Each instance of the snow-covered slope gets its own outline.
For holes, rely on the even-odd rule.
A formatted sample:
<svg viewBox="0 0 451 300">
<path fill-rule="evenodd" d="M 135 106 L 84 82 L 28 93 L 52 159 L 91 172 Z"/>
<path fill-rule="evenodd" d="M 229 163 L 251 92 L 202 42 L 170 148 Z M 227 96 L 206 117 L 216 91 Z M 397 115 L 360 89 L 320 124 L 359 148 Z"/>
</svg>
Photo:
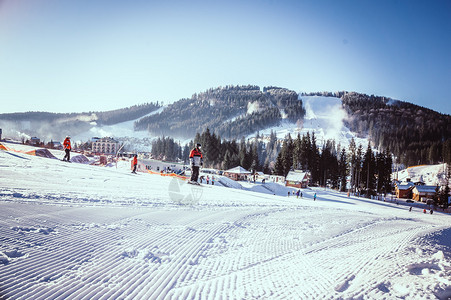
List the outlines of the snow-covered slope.
<svg viewBox="0 0 451 300">
<path fill-rule="evenodd" d="M 342 146 L 348 146 L 352 138 L 356 141 L 357 145 L 361 144 L 366 146 L 369 140 L 360 138 L 345 126 L 344 122 L 348 117 L 347 113 L 342 107 L 342 102 L 340 98 L 333 97 L 313 96 L 302 96 L 303 104 L 306 110 L 306 114 L 302 123 L 294 124 L 288 121 L 283 121 L 280 126 L 269 128 L 260 132 L 260 134 L 269 135 L 272 130 L 277 134 L 277 137 L 282 139 L 288 134 L 295 139 L 298 133 L 302 135 L 309 133 L 314 133 L 316 137 L 318 145 L 322 145 L 325 140 L 333 139 Z M 249 137 L 255 136 L 251 134 Z"/>
<path fill-rule="evenodd" d="M 394 179 L 398 179 L 399 181 L 404 182 L 409 179 L 413 182 L 423 182 L 427 185 L 440 185 L 438 186 L 446 185 L 446 171 L 447 169 L 446 164 L 438 164 L 436 165 L 428 165 L 414 166 L 397 172 L 392 175 Z"/>
<path fill-rule="evenodd" d="M 191 299 L 207 298 L 248 299 L 252 298 L 279 299 L 412 299 L 445 298 L 451 296 L 451 217 L 440 213 L 426 214 L 416 208 L 409 212 L 408 207 L 351 197 L 331 191 L 304 189 L 302 199 L 280 196 L 217 186 L 195 187 L 175 178 L 142 173 L 130 174 L 128 162 L 112 168 L 98 167 L 33 156 L 18 152 L 0 151 L 0 298 L 17 299 Z"/>
</svg>

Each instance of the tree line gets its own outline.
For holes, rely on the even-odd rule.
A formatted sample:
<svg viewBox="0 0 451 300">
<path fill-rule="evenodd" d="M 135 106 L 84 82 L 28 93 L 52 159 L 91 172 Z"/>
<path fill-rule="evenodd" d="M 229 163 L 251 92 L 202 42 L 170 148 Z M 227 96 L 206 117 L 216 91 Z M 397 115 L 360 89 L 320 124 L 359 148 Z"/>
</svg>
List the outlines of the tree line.
<svg viewBox="0 0 451 300">
<path fill-rule="evenodd" d="M 357 146 L 353 138 L 347 149 L 338 145 L 332 140 L 328 140 L 322 146 L 317 145 L 315 134 L 308 133 L 302 136 L 300 134 L 293 140 L 289 134 L 283 141 L 279 141 L 275 133 L 271 132 L 270 136 L 266 138 L 257 134 L 255 138 L 247 140 L 243 138 L 238 141 L 234 139 L 230 140 L 222 139 L 207 128 L 203 133 L 197 133 L 194 140 L 183 146 L 176 142 L 170 137 L 160 138 L 152 143 L 152 155 L 157 158 L 175 161 L 180 160 L 188 164 L 189 151 L 198 143 L 202 144 L 202 150 L 204 158 L 204 166 L 214 168 L 226 170 L 239 165 L 246 169 L 253 171 L 262 171 L 266 174 L 272 174 L 286 176 L 290 170 L 300 169 L 311 173 L 311 184 L 319 186 L 327 186 L 342 191 L 350 187 L 352 191 L 372 195 L 391 191 L 392 155 L 389 151 L 377 152 L 372 149 L 369 143 L 365 151 L 362 145 Z"/>
<path fill-rule="evenodd" d="M 344 192 L 348 187 L 354 192 L 363 193 L 367 195 L 373 195 L 377 193 L 386 193 L 391 191 L 391 177 L 392 160 L 391 155 L 388 151 L 375 153 L 369 142 L 365 153 L 361 144 L 357 147 L 353 138 L 347 150 L 336 144 L 334 140 L 328 140 L 321 146 L 317 145 L 315 135 L 307 133 L 301 137 L 299 134 L 294 141 L 289 134 L 285 139 L 280 152 L 277 157 L 274 169 L 274 173 L 278 175 L 286 176 L 290 170 L 298 169 L 311 172 L 311 184 L 321 186 L 327 186 Z"/>
</svg>

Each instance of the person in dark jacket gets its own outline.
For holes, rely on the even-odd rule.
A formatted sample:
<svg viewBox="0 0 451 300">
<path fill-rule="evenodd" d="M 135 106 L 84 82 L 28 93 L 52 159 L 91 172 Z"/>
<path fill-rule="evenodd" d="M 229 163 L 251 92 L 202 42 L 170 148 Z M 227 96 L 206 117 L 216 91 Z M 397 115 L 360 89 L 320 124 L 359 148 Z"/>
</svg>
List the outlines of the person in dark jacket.
<svg viewBox="0 0 451 300">
<path fill-rule="evenodd" d="M 198 143 L 195 148 L 191 149 L 189 157 L 191 166 L 191 177 L 190 181 L 193 183 L 197 183 L 199 174 L 199 170 L 202 165 L 203 167 L 203 157 L 200 147 L 201 149 L 201 144 Z"/>
</svg>

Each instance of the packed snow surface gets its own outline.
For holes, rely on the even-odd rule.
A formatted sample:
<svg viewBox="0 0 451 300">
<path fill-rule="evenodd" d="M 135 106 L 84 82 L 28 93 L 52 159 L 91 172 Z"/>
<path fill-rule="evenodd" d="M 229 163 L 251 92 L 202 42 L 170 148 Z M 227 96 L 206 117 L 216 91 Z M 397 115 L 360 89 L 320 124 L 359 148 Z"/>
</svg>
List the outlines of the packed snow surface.
<svg viewBox="0 0 451 300">
<path fill-rule="evenodd" d="M 273 192 L 265 193 L 249 191 L 249 186 L 228 182 L 220 180 L 214 185 L 192 186 L 177 178 L 143 173 L 131 174 L 128 161 L 109 168 L 33 156 L 18 152 L 0 151 L 0 298 L 15 299 L 200 299 L 398 299 L 444 299 L 451 296 L 451 216 L 436 212 L 424 214 L 420 209 L 391 203 L 354 197 L 323 189 L 303 189 L 303 198 L 288 197 L 286 188 L 275 184 L 267 185 Z M 256 184 L 255 190 L 268 188 Z"/>
</svg>

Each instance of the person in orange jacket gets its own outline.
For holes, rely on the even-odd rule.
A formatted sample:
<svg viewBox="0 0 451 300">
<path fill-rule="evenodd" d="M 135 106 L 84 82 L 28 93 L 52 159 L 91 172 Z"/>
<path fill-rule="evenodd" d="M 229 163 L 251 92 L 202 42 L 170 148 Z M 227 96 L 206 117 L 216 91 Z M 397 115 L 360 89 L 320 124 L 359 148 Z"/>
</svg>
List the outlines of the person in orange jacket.
<svg viewBox="0 0 451 300">
<path fill-rule="evenodd" d="M 63 143 L 63 147 L 65 151 L 65 155 L 62 160 L 65 161 L 70 161 L 70 157 L 71 145 L 70 136 L 67 136 L 64 141 Z"/>
<path fill-rule="evenodd" d="M 200 149 L 202 145 L 198 143 L 195 148 L 192 149 L 189 156 L 190 160 L 191 168 L 191 180 L 190 178 L 191 183 L 197 183 L 199 174 L 199 170 L 202 165 L 203 167 L 203 157 L 202 153 Z"/>
<path fill-rule="evenodd" d="M 135 154 L 132 160 L 132 165 L 133 171 L 131 172 L 136 174 L 136 171 L 138 163 L 137 158 L 137 154 Z"/>
</svg>

